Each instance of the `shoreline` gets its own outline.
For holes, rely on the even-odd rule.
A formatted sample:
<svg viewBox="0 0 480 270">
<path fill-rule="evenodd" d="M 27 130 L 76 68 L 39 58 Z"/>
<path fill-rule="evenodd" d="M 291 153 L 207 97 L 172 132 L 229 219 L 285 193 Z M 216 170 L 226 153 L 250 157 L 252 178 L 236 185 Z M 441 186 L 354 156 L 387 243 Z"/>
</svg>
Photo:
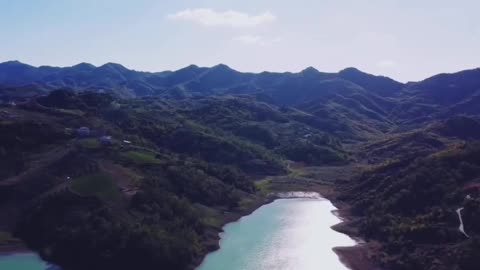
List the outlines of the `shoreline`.
<svg viewBox="0 0 480 270">
<path fill-rule="evenodd" d="M 243 209 L 233 212 L 228 212 L 225 217 L 220 228 L 216 229 L 210 228 L 213 230 L 208 234 L 214 233 L 216 234 L 206 241 L 206 248 L 205 253 L 200 256 L 194 260 L 193 265 L 189 268 L 193 270 L 198 268 L 208 254 L 216 251 L 220 249 L 220 243 L 221 237 L 220 235 L 224 232 L 223 227 L 230 223 L 239 221 L 242 218 L 251 214 L 255 211 L 261 207 L 269 204 L 273 202 L 278 199 L 298 198 L 302 198 L 301 196 L 293 194 L 293 196 L 280 196 L 281 193 L 287 194 L 288 193 L 295 193 L 300 192 L 298 191 L 279 191 L 281 192 L 272 193 L 262 197 L 261 196 L 256 200 L 247 208 Z M 302 192 L 301 190 L 300 193 L 311 193 L 313 191 L 308 191 Z M 313 192 L 314 193 L 321 194 L 317 192 Z"/>
<path fill-rule="evenodd" d="M 8 245 L 4 245 L 0 246 L 0 256 L 6 256 L 16 254 L 22 254 L 31 253 L 35 253 L 35 252 L 29 249 L 22 243 L 14 243 L 16 244 Z"/>
<path fill-rule="evenodd" d="M 334 198 L 326 198 L 338 209 L 332 212 L 343 221 L 331 227 L 331 229 L 348 236 L 353 239 L 356 243 L 354 246 L 344 247 L 334 247 L 333 250 L 337 255 L 342 263 L 348 268 L 352 270 L 380 270 L 382 269 L 371 260 L 372 253 L 376 252 L 377 246 L 375 243 L 367 242 L 361 237 L 355 224 L 356 220 L 354 216 L 350 214 L 349 206 L 342 202 L 340 202 Z"/>
<path fill-rule="evenodd" d="M 188 269 L 194 270 L 198 268 L 209 253 L 214 252 L 220 249 L 220 241 L 221 239 L 220 234 L 224 232 L 223 227 L 228 224 L 239 220 L 243 217 L 252 214 L 254 211 L 263 206 L 273 202 L 277 198 L 269 196 L 264 197 L 260 197 L 256 200 L 248 207 L 244 209 L 240 209 L 234 212 L 228 212 L 225 216 L 221 225 L 220 228 L 211 228 L 207 235 L 211 236 L 205 242 L 205 252 L 196 258 L 192 263 L 191 267 Z M 212 233 L 215 235 L 211 235 Z"/>
<path fill-rule="evenodd" d="M 261 197 L 250 205 L 248 208 L 234 212 L 229 212 L 226 216 L 222 224 L 220 229 L 216 230 L 215 237 L 207 241 L 207 249 L 205 254 L 195 261 L 191 269 L 194 270 L 198 268 L 209 253 L 217 251 L 220 247 L 221 233 L 225 232 L 221 229 L 226 225 L 230 223 L 239 221 L 243 217 L 251 214 L 262 206 L 267 205 L 278 199 L 299 198 L 305 198 L 305 196 L 295 196 L 294 193 L 316 193 L 320 195 L 320 199 L 322 198 L 330 201 L 337 210 L 332 211 L 333 214 L 343 221 L 330 227 L 331 229 L 348 236 L 356 242 L 355 246 L 341 247 L 335 247 L 332 249 L 337 255 L 341 263 L 351 270 L 381 270 L 369 259 L 370 244 L 365 242 L 358 234 L 356 228 L 352 225 L 353 221 L 353 216 L 348 212 L 348 205 L 335 199 L 335 192 L 331 186 L 319 185 L 314 188 L 307 191 L 300 191 L 302 188 L 295 190 L 281 190 L 273 192 L 265 197 Z M 292 193 L 294 196 L 282 196 L 281 193 L 285 194 Z M 308 195 L 307 198 L 313 198 Z"/>
<path fill-rule="evenodd" d="M 28 250 L 24 250 L 22 251 L 0 251 L 0 257 L 3 257 L 17 255 L 25 255 L 34 254 L 39 256 L 40 257 L 36 252 Z"/>
<path fill-rule="evenodd" d="M 355 217 L 350 214 L 348 205 L 336 199 L 336 193 L 331 185 L 317 185 L 306 187 L 298 186 L 290 186 L 285 189 L 277 187 L 270 193 L 266 195 L 256 195 L 254 200 L 244 208 L 229 212 L 225 212 L 220 227 L 211 227 L 206 230 L 204 238 L 205 250 L 198 257 L 194 259 L 189 269 L 194 270 L 198 268 L 209 253 L 217 251 L 220 247 L 221 234 L 224 226 L 230 223 L 239 221 L 243 217 L 251 214 L 262 206 L 267 205 L 278 199 L 299 198 L 317 198 L 311 194 L 314 193 L 319 194 L 318 200 L 322 198 L 330 201 L 337 209 L 331 212 L 341 220 L 341 222 L 332 226 L 331 229 L 348 236 L 356 242 L 355 246 L 341 247 L 335 247 L 332 249 L 337 255 L 340 261 L 348 268 L 352 270 L 380 270 L 379 266 L 374 265 L 370 257 L 371 252 L 375 250 L 375 244 L 365 242 L 359 235 L 358 231 L 355 226 Z M 0 246 L 0 256 L 8 256 L 18 254 L 22 254 L 37 253 L 27 248 L 23 243 L 17 242 L 11 245 Z"/>
</svg>

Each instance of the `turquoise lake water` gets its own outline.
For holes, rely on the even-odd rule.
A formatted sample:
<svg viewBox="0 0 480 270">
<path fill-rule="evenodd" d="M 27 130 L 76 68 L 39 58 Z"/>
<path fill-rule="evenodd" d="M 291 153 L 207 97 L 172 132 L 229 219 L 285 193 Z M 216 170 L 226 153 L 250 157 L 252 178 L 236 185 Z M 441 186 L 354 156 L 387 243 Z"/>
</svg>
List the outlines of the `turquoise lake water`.
<svg viewBox="0 0 480 270">
<path fill-rule="evenodd" d="M 44 261 L 42 261 L 40 257 L 33 253 L 21 253 L 17 254 L 5 255 L 0 255 L 0 270 L 46 270 L 48 266 Z"/>
<path fill-rule="evenodd" d="M 330 270 L 344 270 L 349 269 L 342 264 L 332 248 L 340 246 L 352 246 L 356 244 L 354 240 L 345 235 L 332 230 L 331 226 L 342 221 L 330 211 L 337 209 L 326 199 L 280 199 L 258 209 L 250 215 L 242 218 L 238 221 L 226 225 L 220 239 L 220 249 L 209 254 L 196 270 L 317 270 L 321 269 Z"/>
</svg>

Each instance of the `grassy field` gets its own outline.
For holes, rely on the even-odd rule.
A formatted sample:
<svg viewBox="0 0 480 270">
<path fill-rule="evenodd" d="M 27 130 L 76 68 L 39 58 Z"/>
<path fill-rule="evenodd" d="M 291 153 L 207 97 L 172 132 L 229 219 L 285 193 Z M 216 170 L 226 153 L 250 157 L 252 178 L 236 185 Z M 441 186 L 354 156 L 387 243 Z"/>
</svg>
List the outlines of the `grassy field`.
<svg viewBox="0 0 480 270">
<path fill-rule="evenodd" d="M 86 139 L 82 139 L 78 140 L 79 144 L 83 147 L 89 149 L 95 149 L 100 148 L 101 145 L 98 139 L 94 138 L 84 138 Z"/>
<path fill-rule="evenodd" d="M 129 152 L 122 153 L 122 156 L 135 164 L 139 165 L 156 164 L 160 164 L 161 162 L 160 160 L 156 159 L 155 155 L 153 153 L 136 151 L 127 151 Z"/>
<path fill-rule="evenodd" d="M 83 116 L 86 114 L 80 110 L 74 109 L 76 110 L 66 109 L 57 108 L 56 111 L 64 114 L 78 116 Z"/>
<path fill-rule="evenodd" d="M 77 193 L 84 196 L 96 196 L 104 200 L 118 200 L 120 197 L 120 193 L 116 186 L 111 177 L 103 173 L 98 173 L 96 174 L 88 175 L 73 180 L 72 190 Z"/>
<path fill-rule="evenodd" d="M 262 180 L 257 181 L 254 183 L 256 188 L 264 195 L 268 193 L 271 187 L 271 179 L 269 179 L 268 177 Z"/>
<path fill-rule="evenodd" d="M 12 239 L 12 235 L 8 232 L 0 231 L 0 245 L 4 245 L 9 243 Z"/>
</svg>

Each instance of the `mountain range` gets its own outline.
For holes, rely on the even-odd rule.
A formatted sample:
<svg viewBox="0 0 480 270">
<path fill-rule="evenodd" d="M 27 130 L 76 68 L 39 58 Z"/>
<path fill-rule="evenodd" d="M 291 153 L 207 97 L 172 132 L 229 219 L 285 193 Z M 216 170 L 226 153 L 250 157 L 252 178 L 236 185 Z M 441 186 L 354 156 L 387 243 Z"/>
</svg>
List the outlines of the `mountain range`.
<svg viewBox="0 0 480 270">
<path fill-rule="evenodd" d="M 459 113 L 478 115 L 480 108 L 476 105 L 480 98 L 480 69 L 467 70 L 452 74 L 440 74 L 419 82 L 401 83 L 387 77 L 368 74 L 354 68 L 348 68 L 336 73 L 324 73 L 310 67 L 298 73 L 275 73 L 271 72 L 253 73 L 241 73 L 222 64 L 209 68 L 192 65 L 176 71 L 154 72 L 141 72 L 128 69 L 119 64 L 109 63 L 98 67 L 85 63 L 66 68 L 44 66 L 35 67 L 15 61 L 0 63 L 0 100 L 6 101 L 17 98 L 27 98 L 45 94 L 54 89 L 68 89 L 76 92 L 89 91 L 108 93 L 121 98 L 130 98 L 150 96 L 177 99 L 217 95 L 253 95 L 266 102 L 280 106 L 292 106 L 316 116 L 315 121 L 336 121 L 340 126 L 352 118 L 367 123 L 366 127 L 357 127 L 343 135 L 355 138 L 364 137 L 375 133 L 379 130 L 384 131 L 398 126 L 417 125 L 433 119 L 444 119 Z M 340 127 L 339 132 L 347 127 Z"/>
<path fill-rule="evenodd" d="M 7 87 L 32 87 L 44 91 L 61 88 L 66 88 L 77 91 L 108 91 L 126 97 L 133 97 L 154 95 L 167 96 L 189 96 L 225 93 L 232 93 L 236 94 L 245 93 L 270 92 L 275 89 L 301 86 L 307 88 L 313 88 L 316 80 L 335 85 L 353 83 L 352 87 L 359 86 L 367 90 L 383 94 L 391 94 L 401 89 L 404 85 L 388 78 L 369 75 L 353 68 L 348 68 L 338 73 L 322 73 L 311 67 L 307 68 L 299 73 L 281 73 L 263 72 L 258 74 L 238 72 L 223 64 L 208 68 L 192 65 L 176 71 L 169 71 L 152 73 L 130 70 L 119 64 L 108 63 L 98 67 L 87 63 L 83 63 L 70 67 L 65 68 L 45 66 L 35 67 L 16 61 L 0 63 L 0 85 Z"/>
<path fill-rule="evenodd" d="M 109 63 L 98 67 L 84 63 L 69 67 L 36 67 L 13 61 L 0 64 L 0 222 L 0 248 L 25 245 L 67 270 L 90 269 L 193 269 L 206 253 L 218 247 L 218 232 L 225 223 L 251 211 L 271 199 L 268 194 L 279 191 L 304 190 L 321 190 L 350 220 L 343 232 L 365 239 L 364 256 L 381 268 L 397 270 L 427 269 L 446 270 L 476 270 L 479 263 L 480 239 L 480 69 L 466 70 L 451 74 L 440 74 L 418 82 L 401 83 L 387 77 L 371 75 L 354 68 L 348 68 L 336 73 L 323 73 L 311 67 L 297 73 L 241 73 L 221 64 L 210 68 L 192 65 L 179 70 L 153 73 L 130 70 L 118 64 Z M 461 207 L 468 238 L 459 232 L 457 212 Z"/>
</svg>

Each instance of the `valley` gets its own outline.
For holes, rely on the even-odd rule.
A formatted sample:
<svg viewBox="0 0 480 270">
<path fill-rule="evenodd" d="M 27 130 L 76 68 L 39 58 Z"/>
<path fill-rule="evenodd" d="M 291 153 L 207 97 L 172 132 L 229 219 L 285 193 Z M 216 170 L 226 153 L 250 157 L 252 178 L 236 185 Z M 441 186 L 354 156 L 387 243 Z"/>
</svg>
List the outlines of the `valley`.
<svg viewBox="0 0 480 270">
<path fill-rule="evenodd" d="M 337 253 L 347 259 L 354 254 L 380 269 L 402 270 L 421 269 L 444 269 L 473 270 L 478 265 L 480 210 L 480 107 L 477 102 L 480 91 L 480 69 L 450 74 L 441 74 L 419 82 L 401 83 L 385 77 L 372 75 L 350 68 L 334 73 L 324 73 L 309 67 L 299 73 L 242 73 L 223 65 L 207 68 L 192 66 L 176 71 L 153 73 L 133 71 L 115 63 L 97 67 L 87 63 L 65 68 L 29 66 L 16 61 L 0 64 L 0 174 L 0 234 L 0 248 L 27 247 L 66 270 L 87 269 L 193 269 L 200 264 L 206 254 L 218 248 L 219 233 L 225 224 L 246 215 L 275 198 L 273 194 L 286 191 L 316 191 L 332 202 L 347 221 L 333 228 L 364 241 L 361 250 L 337 249 Z M 366 268 L 363 263 L 347 263 L 353 270 Z M 461 209 L 461 220 L 468 239 L 459 229 L 459 217 L 457 209 Z"/>
<path fill-rule="evenodd" d="M 219 250 L 208 255 L 198 269 L 220 270 L 225 268 L 242 270 L 257 269 L 277 269 L 281 270 L 298 269 L 312 270 L 324 267 L 331 269 L 349 269 L 342 264 L 333 251 L 332 247 L 354 245 L 355 241 L 329 228 L 340 221 L 331 211 L 335 209 L 327 199 L 308 197 L 304 198 L 293 198 L 276 200 L 270 204 L 263 206 L 248 216 L 244 216 L 239 221 L 226 225 L 221 237 Z"/>
</svg>

